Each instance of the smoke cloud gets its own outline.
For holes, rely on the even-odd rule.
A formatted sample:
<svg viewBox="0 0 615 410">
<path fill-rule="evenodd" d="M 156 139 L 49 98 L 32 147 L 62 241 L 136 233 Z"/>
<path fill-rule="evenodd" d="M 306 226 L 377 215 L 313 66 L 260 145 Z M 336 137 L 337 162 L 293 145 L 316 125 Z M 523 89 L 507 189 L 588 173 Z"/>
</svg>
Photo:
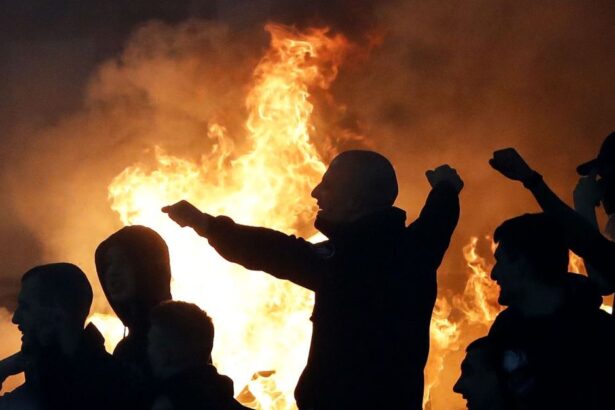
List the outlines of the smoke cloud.
<svg viewBox="0 0 615 410">
<path fill-rule="evenodd" d="M 9 80 L 2 91 L 0 169 L 1 193 L 0 246 L 5 266 L 0 281 L 0 305 L 13 307 L 20 274 L 34 264 L 63 260 L 74 262 L 86 270 L 97 287 L 92 255 L 98 243 L 121 225 L 108 206 L 107 187 L 115 175 L 134 162 L 153 161 L 153 146 L 193 159 L 212 148 L 206 132 L 211 120 L 227 125 L 230 136 L 243 136 L 244 100 L 252 70 L 269 41 L 261 27 L 269 20 L 299 25 L 329 25 L 355 42 L 357 52 L 343 68 L 331 91 L 336 103 L 321 95 L 315 95 L 317 141 L 340 140 L 339 149 L 367 145 L 392 158 L 400 180 L 399 206 L 408 210 L 410 219 L 417 215 L 428 190 L 423 171 L 446 162 L 457 168 L 467 184 L 462 197 L 462 219 L 441 274 L 440 287 L 460 291 L 466 276 L 460 249 L 471 235 L 488 235 L 503 219 L 538 209 L 519 185 L 506 181 L 489 168 L 487 161 L 494 149 L 515 145 L 565 200 L 569 200 L 576 180 L 575 165 L 594 156 L 603 138 L 614 128 L 615 86 L 611 71 L 615 64 L 615 5 L 610 0 L 587 1 L 474 0 L 462 2 L 412 1 L 261 1 L 217 1 L 207 7 L 181 1 L 175 10 L 135 5 L 133 17 L 104 28 L 93 13 L 92 26 L 67 19 L 64 34 L 45 41 L 46 27 L 34 24 L 28 37 L 14 25 L 5 48 L 9 57 L 0 68 Z M 0 353 L 7 354 L 19 343 L 4 338 Z M 95 310 L 107 310 L 106 303 L 99 297 Z"/>
</svg>

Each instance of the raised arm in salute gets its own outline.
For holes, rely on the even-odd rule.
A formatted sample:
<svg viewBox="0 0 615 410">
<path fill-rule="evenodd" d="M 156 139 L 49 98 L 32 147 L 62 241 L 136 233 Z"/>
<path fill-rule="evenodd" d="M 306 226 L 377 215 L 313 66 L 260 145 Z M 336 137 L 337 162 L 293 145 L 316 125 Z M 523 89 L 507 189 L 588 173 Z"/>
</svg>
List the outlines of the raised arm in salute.
<svg viewBox="0 0 615 410">
<path fill-rule="evenodd" d="M 423 371 L 429 348 L 429 324 L 436 296 L 436 271 L 441 262 L 459 217 L 458 195 L 464 185 L 454 169 L 445 164 L 426 174 L 432 189 L 418 218 L 409 226 L 405 225 L 406 212 L 393 206 L 398 190 L 395 172 L 389 161 L 381 155 L 370 151 L 347 151 L 335 158 L 312 194 L 320 208 L 314 226 L 330 240 L 316 244 L 269 229 L 236 224 L 226 216 L 210 216 L 184 201 L 162 209 L 179 225 L 191 227 L 225 258 L 252 270 L 260 270 L 315 291 L 312 340 L 308 361 L 295 392 L 299 408 L 320 410 L 346 408 L 362 409 L 387 408 L 422 409 Z"/>
<path fill-rule="evenodd" d="M 509 179 L 519 181 L 531 192 L 544 212 L 549 215 L 557 221 L 564 234 L 570 249 L 585 260 L 592 268 L 588 272 L 593 282 L 598 285 L 602 293 L 606 295 L 612 293 L 615 289 L 615 244 L 602 236 L 595 226 L 560 199 L 545 182 L 540 174 L 531 168 L 514 148 L 507 148 L 495 152 L 490 162 L 491 166 Z"/>
</svg>

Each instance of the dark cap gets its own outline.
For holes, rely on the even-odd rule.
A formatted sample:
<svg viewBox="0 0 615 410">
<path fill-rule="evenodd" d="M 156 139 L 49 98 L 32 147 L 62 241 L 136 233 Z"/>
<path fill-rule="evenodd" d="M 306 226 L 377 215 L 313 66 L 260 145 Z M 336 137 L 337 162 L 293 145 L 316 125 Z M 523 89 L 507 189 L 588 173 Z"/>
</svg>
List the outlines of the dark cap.
<svg viewBox="0 0 615 410">
<path fill-rule="evenodd" d="M 597 157 L 596 158 L 582 164 L 577 167 L 577 173 L 584 176 L 591 173 L 595 169 L 599 170 L 604 167 L 604 165 L 611 163 L 615 163 L 615 132 L 611 132 L 606 138 L 601 147 Z"/>
</svg>

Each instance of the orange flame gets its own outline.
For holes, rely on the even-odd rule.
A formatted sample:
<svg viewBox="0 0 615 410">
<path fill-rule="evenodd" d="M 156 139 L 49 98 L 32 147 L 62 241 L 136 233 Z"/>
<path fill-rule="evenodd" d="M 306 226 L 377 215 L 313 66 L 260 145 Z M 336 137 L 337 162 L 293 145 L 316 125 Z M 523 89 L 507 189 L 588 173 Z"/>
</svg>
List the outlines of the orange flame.
<svg viewBox="0 0 615 410">
<path fill-rule="evenodd" d="M 260 409 L 294 409 L 293 389 L 306 360 L 311 331 L 309 319 L 313 304 L 313 294 L 305 289 L 260 273 L 251 273 L 225 261 L 191 230 L 182 230 L 159 211 L 162 206 L 185 198 L 209 213 L 232 215 L 238 222 L 271 227 L 292 234 L 310 234 L 299 230 L 315 217 L 315 203 L 309 197 L 310 189 L 317 184 L 326 168 L 309 136 L 316 131 L 310 121 L 313 106 L 309 99 L 309 88 L 327 89 L 336 76 L 348 46 L 344 37 L 327 35 L 327 29 L 314 29 L 301 33 L 289 27 L 270 24 L 265 27 L 271 35 L 271 46 L 256 68 L 252 87 L 245 100 L 248 112 L 246 145 L 240 152 L 222 124 L 210 123 L 208 136 L 213 142 L 212 150 L 196 162 L 172 156 L 157 148 L 155 170 L 141 165 L 128 166 L 109 186 L 109 195 L 112 205 L 124 224 L 143 224 L 157 230 L 169 244 L 174 275 L 172 287 L 174 298 L 197 303 L 211 315 L 217 328 L 213 359 L 220 371 L 232 377 L 238 390 L 246 386 L 239 398 L 252 407 Z M 109 337 L 109 318 L 99 315 L 93 319 Z"/>
<path fill-rule="evenodd" d="M 492 266 L 487 263 L 485 258 L 480 256 L 477 252 L 478 237 L 472 237 L 470 243 L 463 248 L 464 257 L 471 272 L 467 282 L 463 295 L 454 297 L 454 303 L 464 314 L 466 321 L 471 324 L 491 324 L 502 309 L 497 302 L 499 291 L 497 284 L 488 276 Z M 492 252 L 495 246 L 492 241 Z M 487 240 L 491 240 L 488 236 Z"/>
<path fill-rule="evenodd" d="M 459 367 L 444 369 L 444 363 L 448 355 L 455 352 L 464 347 L 472 340 L 467 339 L 477 332 L 471 328 L 479 326 L 479 334 L 484 334 L 502 308 L 497 302 L 499 291 L 496 283 L 490 279 L 489 274 L 492 267 L 478 252 L 479 237 L 472 237 L 467 245 L 463 247 L 463 253 L 468 269 L 468 276 L 463 294 L 450 297 L 446 294 L 438 298 L 431 321 L 431 339 L 430 354 L 426 370 L 426 377 L 424 403 L 426 409 L 432 398 L 432 390 L 438 386 L 446 372 L 454 374 L 459 374 Z M 490 237 L 485 238 L 490 242 L 492 253 L 495 247 Z M 446 394 L 452 395 L 452 385 L 447 387 Z M 453 312 L 461 313 L 453 316 Z"/>
</svg>

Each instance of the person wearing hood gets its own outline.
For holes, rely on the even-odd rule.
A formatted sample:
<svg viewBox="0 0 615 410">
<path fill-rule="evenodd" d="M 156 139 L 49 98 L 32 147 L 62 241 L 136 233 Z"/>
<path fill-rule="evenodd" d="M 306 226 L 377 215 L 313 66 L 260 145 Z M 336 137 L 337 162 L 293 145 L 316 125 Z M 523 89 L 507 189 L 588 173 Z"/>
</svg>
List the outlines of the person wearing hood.
<svg viewBox="0 0 615 410">
<path fill-rule="evenodd" d="M 610 346 L 615 335 L 615 327 L 611 316 L 600 309 L 601 297 L 593 283 L 583 276 L 568 273 L 568 248 L 556 223 L 547 214 L 526 214 L 506 221 L 495 230 L 494 241 L 498 244 L 495 254 L 496 262 L 490 275 L 500 287 L 499 303 L 507 308 L 497 316 L 489 332 L 489 337 L 505 350 L 515 353 L 517 360 L 511 370 L 520 375 L 512 386 L 514 395 L 521 398 L 529 409 L 611 409 L 615 408 L 615 378 L 613 372 L 603 372 L 615 363 L 615 359 Z"/>
<path fill-rule="evenodd" d="M 23 274 L 17 307 L 12 319 L 22 333 L 22 345 L 19 354 L 11 357 L 10 362 L 11 373 L 25 372 L 25 383 L 13 391 L 0 397 L 0 409 L 5 410 L 17 409 L 66 410 L 89 409 L 100 410 L 132 408 L 124 401 L 126 391 L 123 383 L 121 368 L 105 350 L 103 337 L 96 327 L 91 323 L 84 327 L 93 298 L 92 289 L 83 271 L 75 265 L 67 263 L 55 263 L 36 267 Z"/>
<path fill-rule="evenodd" d="M 495 152 L 489 162 L 492 167 L 509 179 L 521 182 L 532 194 L 544 212 L 552 217 L 563 234 L 569 249 L 582 258 L 591 267 L 588 271 L 590 278 L 598 287 L 602 295 L 609 295 L 615 291 L 615 242 L 610 241 L 600 233 L 596 225 L 591 223 L 584 217 L 560 199 L 545 182 L 540 174 L 531 168 L 514 148 L 506 148 Z M 608 209 L 614 206 L 615 198 L 611 198 L 615 191 L 611 186 L 609 197 L 605 196 L 603 202 Z M 600 169 L 612 170 L 613 164 L 611 163 Z M 610 138 L 609 146 L 615 145 L 615 138 Z M 582 171 L 586 171 L 585 167 L 581 167 Z"/>
<path fill-rule="evenodd" d="M 211 361 L 211 353 L 214 341 L 214 328 L 211 318 L 195 304 L 177 301 L 169 301 L 161 304 L 153 309 L 151 315 L 151 323 L 148 339 L 148 353 L 154 376 L 156 396 L 153 401 L 152 410 L 249 410 L 237 402 L 233 397 L 233 383 L 231 379 L 218 373 Z"/>
<path fill-rule="evenodd" d="M 429 327 L 437 290 L 436 272 L 447 249 L 459 216 L 459 194 L 464 184 L 455 170 L 445 164 L 425 174 L 432 189 L 417 220 L 406 227 L 406 212 L 393 206 L 399 189 L 394 168 L 385 157 L 373 151 L 345 151 L 335 158 L 312 193 L 320 208 L 314 226 L 329 239 L 317 244 L 270 229 L 240 225 L 224 215 L 216 217 L 203 213 L 185 201 L 162 209 L 181 226 L 188 226 L 207 239 L 220 255 L 251 270 L 264 271 L 278 278 L 289 280 L 316 293 L 312 317 L 313 329 L 308 361 L 294 393 L 300 410 L 357 409 L 422 409 L 423 372 L 429 349 Z"/>
<path fill-rule="evenodd" d="M 128 330 L 128 335 L 118 343 L 112 355 L 120 362 L 123 363 L 139 384 L 139 379 L 147 380 L 151 373 L 147 352 L 147 336 L 150 325 L 149 319 L 152 308 L 172 298 L 170 289 L 171 271 L 168 247 L 160 235 L 146 226 L 133 225 L 124 227 L 110 236 L 97 247 L 95 254 L 95 264 L 102 288 L 113 310 Z"/>
</svg>

